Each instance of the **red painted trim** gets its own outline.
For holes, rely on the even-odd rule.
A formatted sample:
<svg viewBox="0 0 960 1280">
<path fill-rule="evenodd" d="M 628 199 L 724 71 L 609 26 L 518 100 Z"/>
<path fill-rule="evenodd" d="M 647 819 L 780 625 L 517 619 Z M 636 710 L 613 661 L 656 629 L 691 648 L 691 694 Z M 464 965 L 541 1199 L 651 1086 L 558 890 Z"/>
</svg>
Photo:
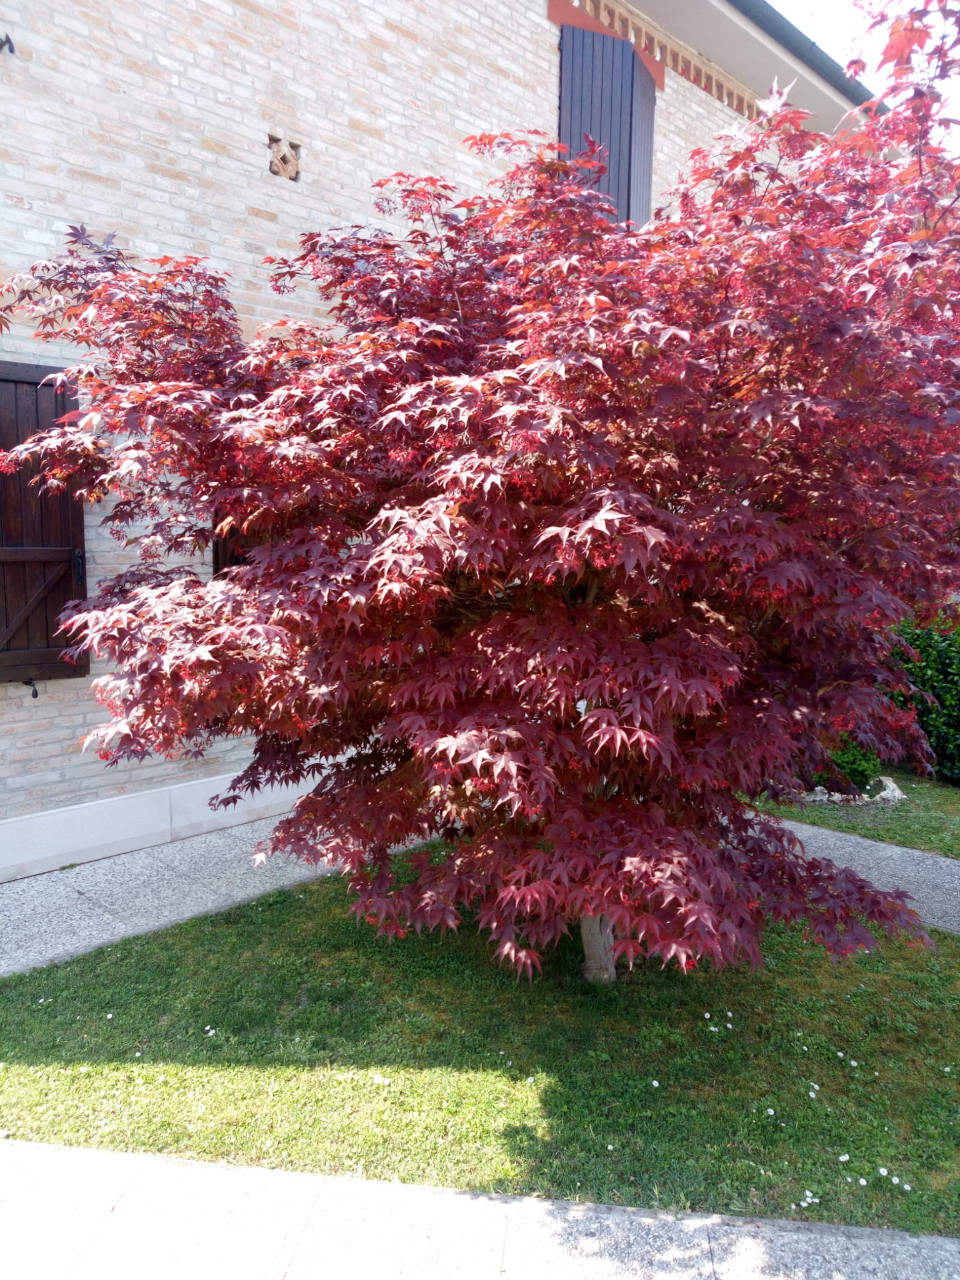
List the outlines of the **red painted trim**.
<svg viewBox="0 0 960 1280">
<path fill-rule="evenodd" d="M 547 11 L 548 20 L 559 26 L 568 25 L 615 38 L 624 38 L 574 5 L 568 0 L 548 0 Z M 637 49 L 634 44 L 634 52 L 653 77 L 657 90 L 662 92 L 665 82 L 664 64 L 644 51 Z"/>
<path fill-rule="evenodd" d="M 635 50 L 635 52 L 650 73 L 654 81 L 657 91 L 663 91 L 665 83 L 665 68 L 663 63 L 643 50 Z"/>
</svg>

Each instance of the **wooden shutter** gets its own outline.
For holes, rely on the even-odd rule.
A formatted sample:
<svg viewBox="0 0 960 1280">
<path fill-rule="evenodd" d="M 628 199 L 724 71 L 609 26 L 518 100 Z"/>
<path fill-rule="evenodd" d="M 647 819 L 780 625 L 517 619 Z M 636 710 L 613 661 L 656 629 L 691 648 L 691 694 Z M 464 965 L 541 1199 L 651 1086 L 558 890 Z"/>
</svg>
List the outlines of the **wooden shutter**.
<svg viewBox="0 0 960 1280">
<path fill-rule="evenodd" d="M 29 483 L 37 468 L 32 464 L 11 475 L 0 475 L 0 681 L 67 678 L 88 674 L 88 660 L 72 666 L 61 659 L 62 639 L 57 637 L 59 614 L 68 601 L 85 596 L 83 506 L 69 491 L 57 494 L 42 493 Z M 42 383 L 52 370 L 25 364 L 0 363 L 0 448 L 9 449 L 44 429 L 77 404 L 71 395 Z"/>
<path fill-rule="evenodd" d="M 641 224 L 649 220 L 651 205 L 653 134 L 656 87 L 654 80 L 629 41 L 564 24 L 561 28 L 560 107 L 559 139 L 574 156 L 585 149 L 584 135 L 589 135 L 605 149 L 607 169 L 597 188 L 614 198 L 620 220 Z"/>
</svg>

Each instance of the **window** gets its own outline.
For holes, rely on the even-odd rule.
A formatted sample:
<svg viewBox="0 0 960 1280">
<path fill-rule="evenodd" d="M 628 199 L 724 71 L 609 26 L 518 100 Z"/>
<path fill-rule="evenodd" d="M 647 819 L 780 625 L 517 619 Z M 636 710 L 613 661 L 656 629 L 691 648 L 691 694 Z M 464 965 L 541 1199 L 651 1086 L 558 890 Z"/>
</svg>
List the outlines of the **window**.
<svg viewBox="0 0 960 1280">
<path fill-rule="evenodd" d="M 614 199 L 620 220 L 643 224 L 649 219 L 651 206 L 654 113 L 657 89 L 653 76 L 627 40 L 565 24 L 561 26 L 560 101 L 559 139 L 574 156 L 584 149 L 584 134 L 588 134 L 606 150 L 607 171 L 597 186 Z"/>
<path fill-rule="evenodd" d="M 87 675 L 88 659 L 74 666 L 62 660 L 63 638 L 57 636 L 58 615 L 68 601 L 85 596 L 83 507 L 70 492 L 42 493 L 29 483 L 38 469 L 32 464 L 11 475 L 0 475 L 0 678 L 2 682 L 65 678 Z M 77 405 L 74 397 L 41 383 L 52 371 L 48 368 L 23 364 L 0 363 L 0 448 L 8 450 L 39 431 L 50 428 L 60 416 Z"/>
</svg>

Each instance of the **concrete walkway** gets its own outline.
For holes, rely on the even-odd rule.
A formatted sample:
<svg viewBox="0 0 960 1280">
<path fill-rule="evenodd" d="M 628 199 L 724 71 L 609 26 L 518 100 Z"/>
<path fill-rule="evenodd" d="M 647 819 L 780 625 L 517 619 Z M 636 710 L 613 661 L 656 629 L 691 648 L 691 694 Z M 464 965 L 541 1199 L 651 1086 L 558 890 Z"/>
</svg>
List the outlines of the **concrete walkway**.
<svg viewBox="0 0 960 1280">
<path fill-rule="evenodd" d="M 791 822 L 786 824 L 800 837 L 809 856 L 829 859 L 838 865 L 852 868 L 877 887 L 883 889 L 903 888 L 915 899 L 910 905 L 918 912 L 926 925 L 960 934 L 960 860 L 899 846 L 874 841 L 844 833 L 800 823 Z"/>
<path fill-rule="evenodd" d="M 276 819 L 267 819 L 179 841 L 0 884 L 0 976 L 59 961 L 126 937 L 151 932 L 199 915 L 217 912 L 275 890 L 317 878 L 317 870 L 288 859 L 275 858 L 256 868 L 251 861 L 256 844 L 271 832 Z"/>
<path fill-rule="evenodd" d="M 702 1215 L 676 1215 L 623 1208 L 475 1194 L 265 1169 L 180 1161 L 161 1156 L 0 1142 L 0 1248 L 4 1275 L 41 1280 L 218 1280 L 327 1280 L 332 1277 L 387 1280 L 737 1280 L 959 1280 L 960 1239 L 911 1236 L 897 1232 Z"/>
</svg>

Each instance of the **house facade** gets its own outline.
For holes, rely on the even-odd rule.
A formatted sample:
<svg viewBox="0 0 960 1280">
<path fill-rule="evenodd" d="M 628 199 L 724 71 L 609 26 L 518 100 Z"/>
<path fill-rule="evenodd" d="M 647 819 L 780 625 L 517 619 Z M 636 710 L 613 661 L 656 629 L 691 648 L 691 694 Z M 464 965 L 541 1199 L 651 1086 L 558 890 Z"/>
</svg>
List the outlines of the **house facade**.
<svg viewBox="0 0 960 1280">
<path fill-rule="evenodd" d="M 0 272 L 4 278 L 56 253 L 68 225 L 83 223 L 96 237 L 113 230 L 122 246 L 143 257 L 199 253 L 229 275 L 247 334 L 262 324 L 313 304 L 308 293 L 280 298 L 271 291 L 263 257 L 294 251 L 303 230 L 375 221 L 373 182 L 395 171 L 444 174 L 470 193 L 496 174 L 496 161 L 471 154 L 461 140 L 477 132 L 534 129 L 578 147 L 587 132 L 610 149 L 609 188 L 623 216 L 642 221 L 676 179 L 691 149 L 752 118 L 775 76 L 820 129 L 832 130 L 868 94 L 762 0 L 449 0 L 140 0 L 11 1 L 0 18 L 0 89 L 7 128 L 1 141 Z M 89 691 L 98 668 L 71 668 L 60 661 L 55 617 L 63 603 L 129 562 L 131 553 L 105 534 L 97 508 L 82 509 L 71 499 L 39 499 L 20 477 L 0 477 L 0 880 L 121 852 L 284 811 L 291 795 L 268 793 L 228 813 L 211 812 L 207 802 L 246 759 L 243 743 L 225 744 L 199 763 L 160 759 L 108 769 L 81 741 L 106 716 Z M 42 379 L 76 355 L 17 328 L 0 336 L 0 445 L 9 447 L 61 413 L 66 403 Z"/>
</svg>

